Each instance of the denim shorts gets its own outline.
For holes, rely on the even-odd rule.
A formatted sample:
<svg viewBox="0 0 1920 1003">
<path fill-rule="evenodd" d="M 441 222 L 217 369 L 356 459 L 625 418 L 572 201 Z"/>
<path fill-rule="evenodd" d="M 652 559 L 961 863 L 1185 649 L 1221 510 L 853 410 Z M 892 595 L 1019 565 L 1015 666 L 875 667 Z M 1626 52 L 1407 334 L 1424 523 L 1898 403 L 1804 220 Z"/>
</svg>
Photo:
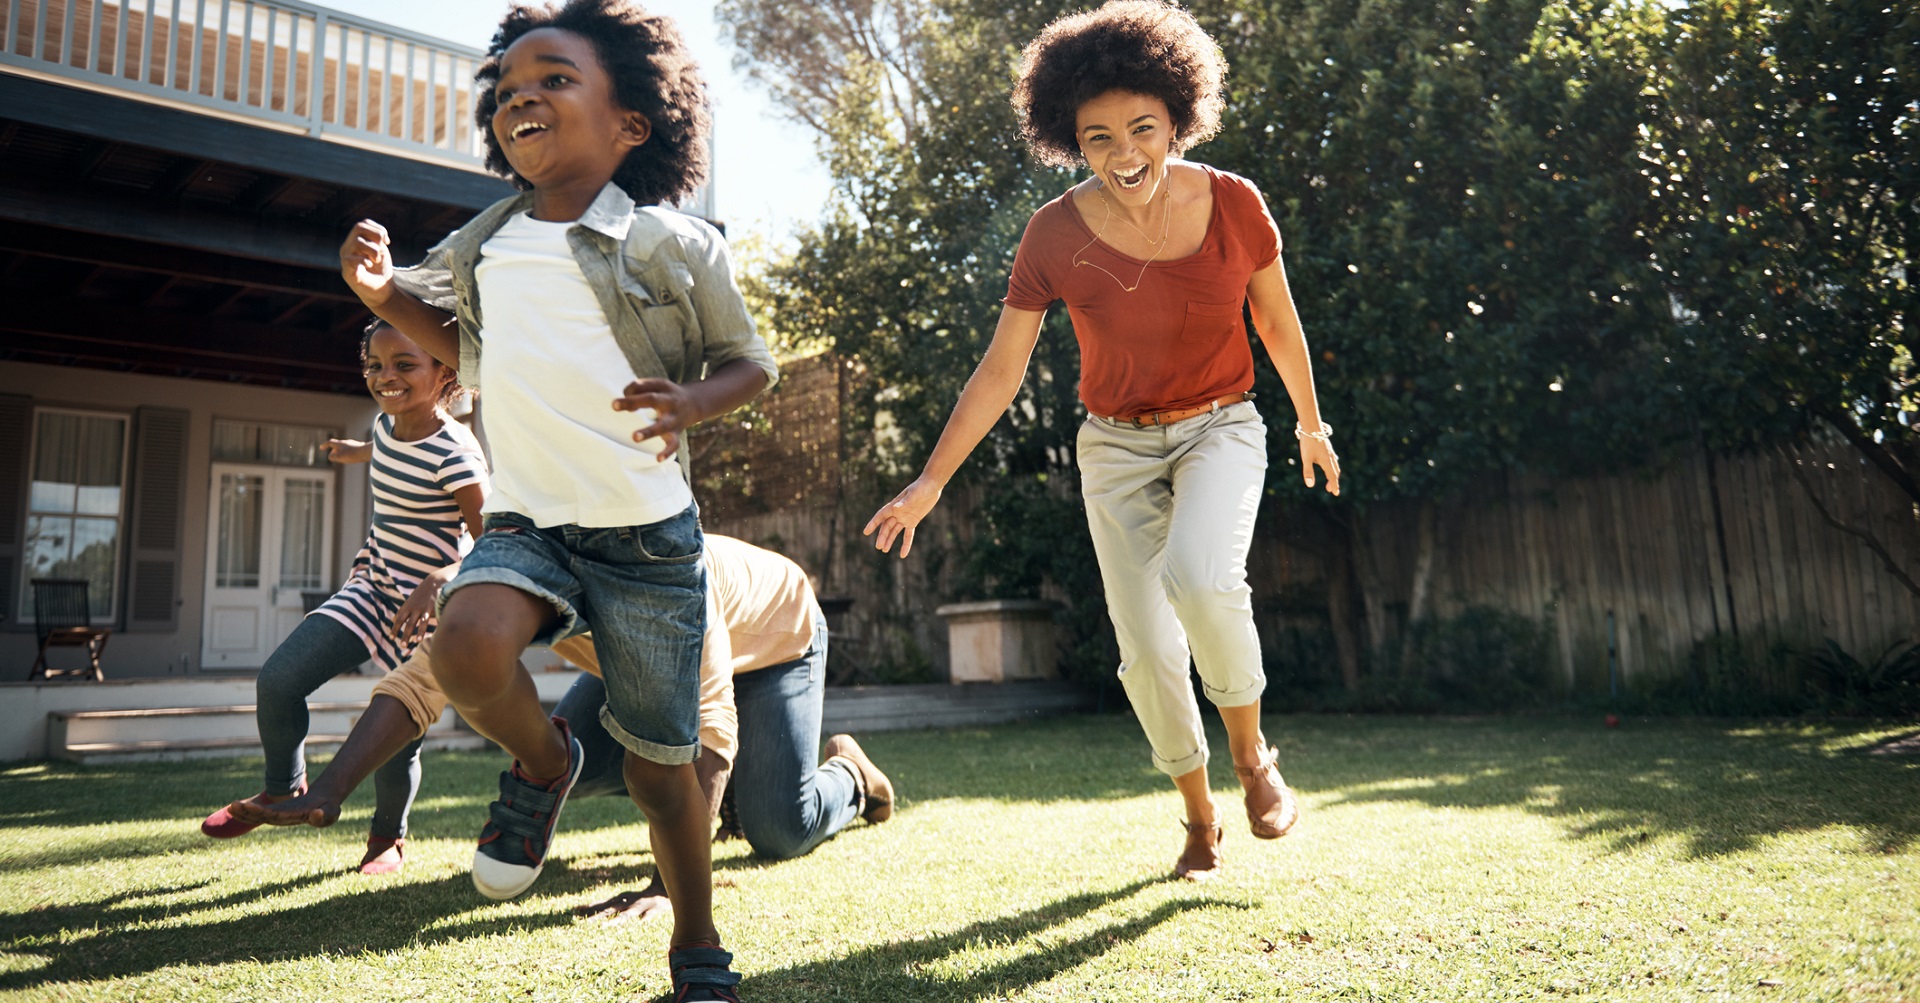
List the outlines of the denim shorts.
<svg viewBox="0 0 1920 1003">
<path fill-rule="evenodd" d="M 552 631 L 531 640 L 543 645 L 591 630 L 608 692 L 600 720 L 623 747 L 650 761 L 671 765 L 690 763 L 699 755 L 699 669 L 706 615 L 703 537 L 695 505 L 677 515 L 649 525 L 599 528 L 566 524 L 541 528 L 516 513 L 493 513 L 485 517 L 485 529 L 440 597 L 442 603 L 460 588 L 479 583 L 504 584 L 543 599 L 553 606 L 559 618 Z"/>
</svg>

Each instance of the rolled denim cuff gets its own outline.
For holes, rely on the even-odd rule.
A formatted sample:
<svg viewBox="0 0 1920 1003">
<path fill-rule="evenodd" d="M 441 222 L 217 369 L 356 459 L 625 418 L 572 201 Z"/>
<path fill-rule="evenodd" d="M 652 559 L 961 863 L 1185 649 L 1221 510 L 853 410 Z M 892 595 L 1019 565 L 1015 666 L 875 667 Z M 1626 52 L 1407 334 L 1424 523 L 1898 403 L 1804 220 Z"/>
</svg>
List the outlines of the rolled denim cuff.
<svg viewBox="0 0 1920 1003">
<path fill-rule="evenodd" d="M 589 628 L 581 619 L 571 603 L 542 587 L 521 572 L 506 567 L 490 565 L 463 570 L 443 588 L 437 599 L 435 614 L 440 617 L 451 596 L 459 590 L 475 584 L 502 584 L 546 601 L 556 610 L 559 620 L 552 630 L 537 635 L 528 643 L 549 646 L 561 640 L 586 632 Z"/>
<path fill-rule="evenodd" d="M 623 747 L 642 758 L 658 764 L 672 766 L 692 763 L 699 756 L 700 748 L 698 740 L 688 746 L 673 746 L 656 743 L 635 736 L 620 725 L 613 715 L 610 707 L 603 705 L 599 713 L 600 723 Z"/>
</svg>

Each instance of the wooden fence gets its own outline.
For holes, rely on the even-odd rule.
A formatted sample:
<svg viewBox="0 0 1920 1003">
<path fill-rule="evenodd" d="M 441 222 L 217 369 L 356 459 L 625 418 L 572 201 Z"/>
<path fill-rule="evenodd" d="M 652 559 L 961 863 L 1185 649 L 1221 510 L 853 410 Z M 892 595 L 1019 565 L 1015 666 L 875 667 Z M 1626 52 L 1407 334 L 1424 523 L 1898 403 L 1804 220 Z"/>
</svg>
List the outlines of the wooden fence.
<svg viewBox="0 0 1920 1003">
<path fill-rule="evenodd" d="M 1777 642 L 1804 649 L 1830 638 L 1858 657 L 1877 655 L 1894 640 L 1920 638 L 1920 602 L 1863 541 L 1830 525 L 1819 511 L 1872 533 L 1909 578 L 1920 578 L 1920 511 L 1844 443 L 1738 457 L 1695 455 L 1656 476 L 1548 481 L 1537 476 L 1513 475 L 1493 479 L 1440 506 L 1433 570 L 1434 613 L 1444 615 L 1470 605 L 1487 605 L 1548 619 L 1553 627 L 1562 675 L 1570 687 L 1592 691 L 1609 685 L 1609 650 L 1621 682 L 1679 671 L 1700 642 L 1720 636 L 1755 650 Z M 1368 520 L 1367 575 L 1385 586 L 1388 615 L 1405 617 L 1416 544 L 1416 505 L 1384 506 Z M 1789 679 L 1757 680 L 1771 689 L 1791 685 Z"/>
<path fill-rule="evenodd" d="M 1920 510 L 1842 442 L 1736 457 L 1693 455 L 1654 475 L 1552 481 L 1522 473 L 1491 477 L 1438 504 L 1430 582 L 1430 615 L 1447 616 L 1470 606 L 1490 606 L 1545 620 L 1553 631 L 1558 673 L 1570 689 L 1604 692 L 1613 673 L 1623 687 L 1682 670 L 1699 644 L 1718 637 L 1757 652 L 1778 643 L 1806 649 L 1830 637 L 1855 656 L 1872 657 L 1898 639 L 1920 639 L 1920 602 L 1861 540 L 1829 525 L 1807 493 L 1810 486 L 1833 518 L 1870 532 L 1910 579 L 1920 580 Z M 922 659 L 944 673 L 945 629 L 932 611 L 952 598 L 937 546 L 904 563 L 878 559 L 860 534 L 874 486 L 840 484 L 838 416 L 846 393 L 842 365 L 825 356 L 792 366 L 753 431 L 733 428 L 722 446 L 700 441 L 702 497 L 710 528 L 779 549 L 813 572 L 820 592 L 853 599 L 845 630 L 875 659 Z M 1263 635 L 1289 626 L 1325 629 L 1328 561 L 1326 528 L 1308 514 L 1265 512 L 1249 567 Z M 1408 614 L 1418 546 L 1419 503 L 1376 504 L 1355 525 L 1358 580 L 1375 640 L 1397 638 Z M 951 492 L 920 532 L 928 541 L 969 537 L 969 497 Z M 1797 684 L 1788 678 L 1757 680 L 1772 689 Z"/>
</svg>

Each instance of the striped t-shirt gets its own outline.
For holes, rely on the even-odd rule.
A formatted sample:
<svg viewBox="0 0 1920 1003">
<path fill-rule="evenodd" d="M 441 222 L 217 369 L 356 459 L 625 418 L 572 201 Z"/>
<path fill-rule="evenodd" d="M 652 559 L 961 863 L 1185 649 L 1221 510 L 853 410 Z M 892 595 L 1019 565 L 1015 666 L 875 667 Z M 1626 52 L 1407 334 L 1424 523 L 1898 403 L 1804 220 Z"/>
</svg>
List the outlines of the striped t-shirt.
<svg viewBox="0 0 1920 1003">
<path fill-rule="evenodd" d="M 315 611 L 342 622 L 364 642 L 371 658 L 391 671 L 410 657 L 414 646 L 393 637 L 393 618 L 405 600 L 426 576 L 459 560 L 463 518 L 453 492 L 465 486 L 488 484 L 488 471 L 480 445 L 469 429 L 448 418 L 437 432 L 420 440 L 404 441 L 393 438 L 391 416 L 381 415 L 375 422 L 370 469 L 373 503 L 372 527 L 343 587 Z"/>
</svg>

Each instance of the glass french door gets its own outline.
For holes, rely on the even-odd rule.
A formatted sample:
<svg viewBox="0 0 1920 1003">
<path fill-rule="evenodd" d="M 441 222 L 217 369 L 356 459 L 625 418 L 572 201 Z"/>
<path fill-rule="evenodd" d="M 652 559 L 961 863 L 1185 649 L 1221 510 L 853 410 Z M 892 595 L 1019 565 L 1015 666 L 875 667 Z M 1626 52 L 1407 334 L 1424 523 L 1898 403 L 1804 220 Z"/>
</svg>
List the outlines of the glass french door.
<svg viewBox="0 0 1920 1003">
<path fill-rule="evenodd" d="M 329 591 L 337 587 L 329 566 L 333 545 L 333 471 L 218 463 L 212 466 L 206 602 L 201 666 L 210 669 L 257 669 L 304 616 L 303 593 Z"/>
</svg>

